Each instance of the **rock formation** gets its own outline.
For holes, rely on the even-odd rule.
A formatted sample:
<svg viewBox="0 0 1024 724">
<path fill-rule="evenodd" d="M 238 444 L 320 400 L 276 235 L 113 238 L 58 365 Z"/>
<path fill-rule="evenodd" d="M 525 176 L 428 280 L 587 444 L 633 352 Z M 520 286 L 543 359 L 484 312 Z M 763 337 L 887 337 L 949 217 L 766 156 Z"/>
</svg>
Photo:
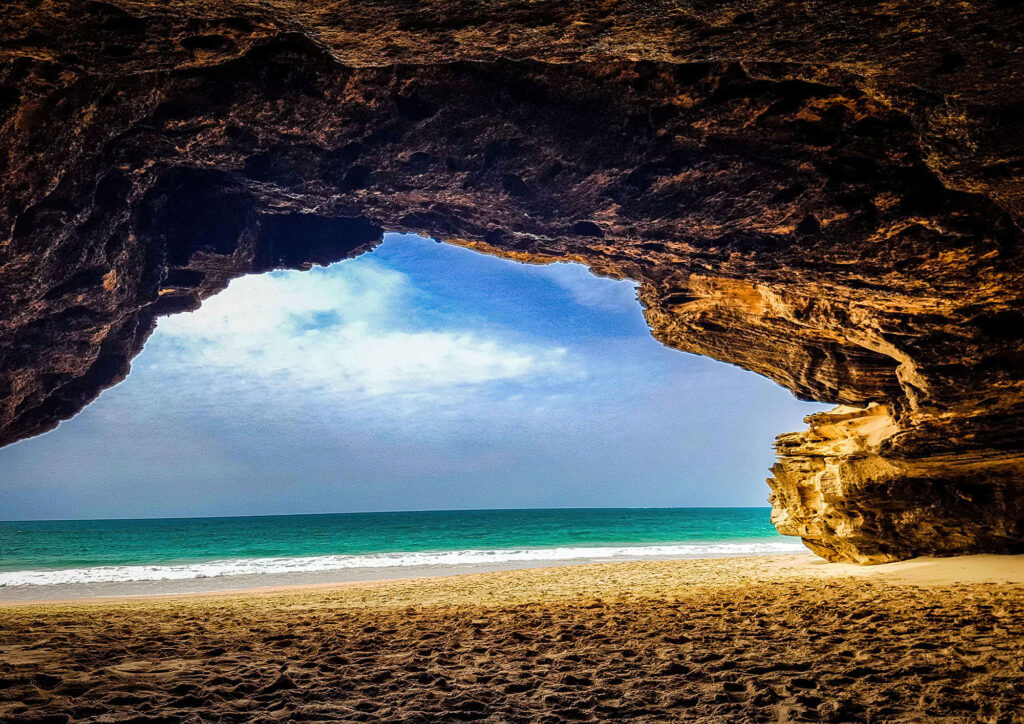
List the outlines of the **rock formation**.
<svg viewBox="0 0 1024 724">
<path fill-rule="evenodd" d="M 410 231 L 522 261 L 574 260 L 601 274 L 636 279 L 654 336 L 669 346 L 733 363 L 770 377 L 802 398 L 841 403 L 834 412 L 809 417 L 809 431 L 779 436 L 772 486 L 775 524 L 830 560 L 881 562 L 915 555 L 1024 550 L 1024 267 L 1024 11 L 1014 0 L 983 3 L 806 1 L 564 3 L 559 0 L 339 0 L 328 2 L 217 0 L 206 2 L 8 0 L 0 18 L 0 445 L 47 431 L 124 377 L 158 316 L 191 309 L 241 274 L 330 263 L 369 250 L 385 230 Z"/>
</svg>

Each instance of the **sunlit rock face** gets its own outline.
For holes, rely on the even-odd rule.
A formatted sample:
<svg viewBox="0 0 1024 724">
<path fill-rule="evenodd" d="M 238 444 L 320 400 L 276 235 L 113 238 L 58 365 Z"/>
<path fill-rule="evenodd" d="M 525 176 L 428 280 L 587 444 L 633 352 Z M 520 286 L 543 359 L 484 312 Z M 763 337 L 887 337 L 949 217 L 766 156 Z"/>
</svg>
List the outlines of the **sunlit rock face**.
<svg viewBox="0 0 1024 724">
<path fill-rule="evenodd" d="M 258 3 L 38 2 L 11 0 L 0 21 L 0 445 L 47 431 L 124 377 L 159 315 L 191 309 L 240 274 L 329 263 L 373 248 L 384 230 L 417 232 L 522 261 L 574 260 L 602 274 L 635 278 L 654 335 L 668 346 L 730 362 L 770 377 L 803 398 L 843 404 L 834 412 L 809 418 L 809 431 L 779 436 L 772 499 L 776 525 L 828 559 L 880 562 L 921 554 L 1024 549 L 1024 329 L 1021 219 L 1024 209 L 1024 15 L 1014 2 L 946 4 L 837 2 L 577 5 L 560 2 L 426 0 L 406 3 Z"/>
<path fill-rule="evenodd" d="M 886 454 L 884 443 L 902 432 L 886 406 L 873 403 L 865 408 L 841 406 L 830 412 L 809 416 L 810 431 L 778 436 L 776 443 L 780 461 L 773 467 L 773 522 L 782 533 L 801 536 L 812 550 L 829 559 L 873 564 L 906 558 L 907 549 L 893 545 L 893 541 L 912 541 L 916 552 L 940 556 L 970 551 L 1018 551 L 1024 532 L 1024 502 L 1019 455 L 1013 452 L 983 450 L 907 456 Z"/>
</svg>

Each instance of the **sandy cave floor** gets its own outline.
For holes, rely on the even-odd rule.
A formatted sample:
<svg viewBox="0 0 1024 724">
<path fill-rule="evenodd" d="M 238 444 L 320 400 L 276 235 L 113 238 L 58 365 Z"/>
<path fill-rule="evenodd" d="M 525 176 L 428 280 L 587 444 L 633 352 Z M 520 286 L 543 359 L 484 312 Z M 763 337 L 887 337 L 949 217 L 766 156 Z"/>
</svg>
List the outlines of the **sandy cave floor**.
<svg viewBox="0 0 1024 724">
<path fill-rule="evenodd" d="M 393 582 L 142 600 L 94 601 L 0 607 L 0 720 L 7 722 L 494 721 L 999 721 L 1024 721 L 1024 561 L 1019 557 L 984 556 L 943 560 L 921 560 L 872 568 L 826 565 L 798 556 L 589 565 Z"/>
</svg>

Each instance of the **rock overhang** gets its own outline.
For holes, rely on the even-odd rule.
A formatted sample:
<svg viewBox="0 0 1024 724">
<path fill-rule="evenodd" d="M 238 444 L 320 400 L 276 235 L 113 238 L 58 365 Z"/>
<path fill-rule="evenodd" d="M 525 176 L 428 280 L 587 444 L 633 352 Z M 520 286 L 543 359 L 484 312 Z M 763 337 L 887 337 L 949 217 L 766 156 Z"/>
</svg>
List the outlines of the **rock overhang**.
<svg viewBox="0 0 1024 724">
<path fill-rule="evenodd" d="M 1020 217 L 1024 204 L 1021 104 L 1021 20 L 1001 5 L 895 5 L 869 12 L 855 4 L 831 4 L 829 23 L 788 3 L 666 6 L 659 12 L 628 2 L 602 12 L 547 3 L 466 3 L 282 5 L 273 12 L 245 3 L 165 9 L 128 1 L 39 7 L 12 2 L 3 21 L 0 132 L 6 140 L 0 206 L 0 443 L 49 430 L 125 375 L 158 316 L 194 308 L 240 274 L 329 263 L 372 248 L 384 229 L 422 233 L 518 260 L 578 260 L 600 273 L 636 279 L 653 335 L 669 346 L 731 362 L 766 375 L 803 397 L 848 406 L 810 419 L 808 432 L 779 437 L 772 497 L 777 524 L 828 558 L 876 562 L 917 554 L 1019 549 L 1024 533 L 1020 415 L 1024 385 Z"/>
</svg>

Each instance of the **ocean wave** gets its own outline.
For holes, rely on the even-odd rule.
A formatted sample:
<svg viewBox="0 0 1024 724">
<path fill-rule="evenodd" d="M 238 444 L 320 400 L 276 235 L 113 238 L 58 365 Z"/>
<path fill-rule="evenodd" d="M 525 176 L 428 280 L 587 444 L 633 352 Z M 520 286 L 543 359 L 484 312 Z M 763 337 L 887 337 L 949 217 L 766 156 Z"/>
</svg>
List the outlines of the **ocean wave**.
<svg viewBox="0 0 1024 724">
<path fill-rule="evenodd" d="M 410 567 L 451 567 L 526 562 L 567 562 L 585 560 L 593 561 L 653 558 L 695 558 L 731 555 L 783 553 L 805 550 L 798 542 L 756 542 L 652 545 L 646 546 L 610 546 L 404 552 L 354 555 L 332 555 L 297 557 L 244 558 L 162 565 L 140 565 L 106 566 L 52 570 L 31 570 L 0 572 L 0 587 L 197 579 L 247 575 L 323 572 L 339 570 Z"/>
</svg>

